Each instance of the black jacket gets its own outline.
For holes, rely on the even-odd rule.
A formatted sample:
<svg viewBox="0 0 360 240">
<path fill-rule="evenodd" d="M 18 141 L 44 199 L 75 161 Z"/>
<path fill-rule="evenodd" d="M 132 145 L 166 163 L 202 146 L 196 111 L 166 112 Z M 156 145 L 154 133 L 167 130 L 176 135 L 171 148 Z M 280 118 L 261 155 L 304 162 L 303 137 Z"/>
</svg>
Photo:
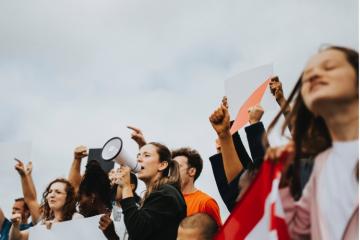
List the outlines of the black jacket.
<svg viewBox="0 0 360 240">
<path fill-rule="evenodd" d="M 245 132 L 246 132 L 252 159 L 249 156 L 244 146 L 238 133 L 237 132 L 232 135 L 234 144 L 238 155 L 241 162 L 244 167 L 244 170 L 260 166 L 263 160 L 265 152 L 265 148 L 263 144 L 263 136 L 265 133 L 265 129 L 262 122 L 258 122 L 249 126 L 245 128 Z M 238 185 L 239 179 L 241 175 L 244 171 L 241 172 L 232 182 L 228 183 L 225 173 L 222 156 L 220 153 L 214 155 L 209 158 L 211 163 L 212 168 L 215 179 L 220 195 L 230 213 L 235 204 L 235 201 L 239 193 Z"/>
<path fill-rule="evenodd" d="M 125 224 L 131 240 L 146 240 L 144 239 L 169 240 L 176 239 L 178 227 L 182 219 L 186 217 L 186 204 L 181 192 L 171 185 L 167 184 L 164 184 L 157 190 L 151 193 L 144 202 L 142 207 L 138 208 L 133 197 L 123 199 L 120 203 L 122 207 L 123 211 Z"/>
</svg>

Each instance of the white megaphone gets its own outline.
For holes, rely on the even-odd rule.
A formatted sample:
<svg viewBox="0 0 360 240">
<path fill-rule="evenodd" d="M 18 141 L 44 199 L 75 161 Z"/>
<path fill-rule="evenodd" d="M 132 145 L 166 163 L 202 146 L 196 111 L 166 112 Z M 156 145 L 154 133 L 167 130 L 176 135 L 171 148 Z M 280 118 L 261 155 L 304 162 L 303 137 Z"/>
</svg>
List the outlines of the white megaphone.
<svg viewBox="0 0 360 240">
<path fill-rule="evenodd" d="M 121 165 L 125 165 L 129 167 L 132 171 L 136 173 L 140 171 L 141 167 L 139 163 L 138 163 L 136 159 L 128 157 L 126 153 L 123 148 L 124 147 L 122 139 L 119 137 L 113 137 L 104 144 L 101 155 L 104 160 L 107 161 L 113 161 Z"/>
</svg>

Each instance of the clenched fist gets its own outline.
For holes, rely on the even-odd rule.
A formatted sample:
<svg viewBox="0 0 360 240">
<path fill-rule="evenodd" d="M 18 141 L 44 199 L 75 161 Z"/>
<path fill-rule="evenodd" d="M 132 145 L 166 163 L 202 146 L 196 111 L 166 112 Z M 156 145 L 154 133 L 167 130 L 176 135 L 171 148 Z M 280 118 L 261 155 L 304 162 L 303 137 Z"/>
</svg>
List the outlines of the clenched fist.
<svg viewBox="0 0 360 240">
<path fill-rule="evenodd" d="M 251 106 L 248 110 L 249 118 L 249 123 L 252 124 L 256 123 L 260 121 L 263 115 L 264 111 L 264 110 L 260 105 L 256 105 L 252 107 Z"/>
<path fill-rule="evenodd" d="M 88 156 L 87 147 L 85 146 L 81 146 L 83 145 L 76 147 L 74 151 L 74 159 L 79 160 L 80 160 L 85 157 Z"/>
<path fill-rule="evenodd" d="M 226 135 L 226 134 L 230 134 L 230 116 L 227 107 L 226 108 L 227 102 L 223 102 L 220 107 L 219 107 L 210 115 L 209 119 L 212 125 L 212 126 L 220 138 L 221 137 L 222 137 Z"/>
<path fill-rule="evenodd" d="M 282 86 L 282 84 L 277 76 L 276 76 L 272 78 L 271 79 L 269 84 L 270 90 L 272 94 L 275 98 L 277 102 L 281 101 L 284 97 Z"/>
</svg>

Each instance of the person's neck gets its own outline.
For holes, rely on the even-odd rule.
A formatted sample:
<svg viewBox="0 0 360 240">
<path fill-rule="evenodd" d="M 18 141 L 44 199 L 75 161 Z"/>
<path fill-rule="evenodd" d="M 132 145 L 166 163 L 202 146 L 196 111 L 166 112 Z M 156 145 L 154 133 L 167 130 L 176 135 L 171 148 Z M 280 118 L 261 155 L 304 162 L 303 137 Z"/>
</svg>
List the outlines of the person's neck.
<svg viewBox="0 0 360 240">
<path fill-rule="evenodd" d="M 194 182 L 190 181 L 189 182 L 183 185 L 182 188 L 182 193 L 185 194 L 189 194 L 194 192 L 197 191 L 197 190 L 194 185 Z"/>
<path fill-rule="evenodd" d="M 120 208 L 122 208 L 120 202 L 121 201 L 115 201 L 115 205 Z"/>
<path fill-rule="evenodd" d="M 95 209 L 96 207 L 96 209 L 99 214 L 103 214 L 107 213 L 107 209 L 106 205 L 102 203 L 103 204 L 96 204 Z"/>
<path fill-rule="evenodd" d="M 157 180 L 158 179 L 160 178 L 159 174 L 155 175 L 157 176 L 151 177 L 153 178 L 146 180 L 148 181 L 144 181 L 144 182 L 148 191 L 150 188 Z"/>
<path fill-rule="evenodd" d="M 54 220 L 57 222 L 61 222 L 63 219 L 62 220 L 63 216 L 63 215 L 61 211 L 54 211 Z"/>
<path fill-rule="evenodd" d="M 321 115 L 322 115 L 325 121 L 332 139 L 332 141 L 349 141 L 358 139 L 359 135 L 358 130 L 359 132 L 359 112 L 358 107 L 359 109 L 358 101 L 355 101 L 352 103 L 336 104 L 323 110 Z"/>
<path fill-rule="evenodd" d="M 21 222 L 21 224 L 28 224 L 28 219 L 27 218 L 23 218 Z"/>
</svg>

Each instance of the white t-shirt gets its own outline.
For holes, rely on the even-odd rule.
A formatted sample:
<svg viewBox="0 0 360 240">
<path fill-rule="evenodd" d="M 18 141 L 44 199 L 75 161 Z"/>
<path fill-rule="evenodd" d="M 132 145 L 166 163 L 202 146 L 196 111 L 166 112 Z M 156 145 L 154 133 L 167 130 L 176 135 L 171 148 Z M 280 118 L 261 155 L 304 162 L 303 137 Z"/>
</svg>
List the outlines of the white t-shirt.
<svg viewBox="0 0 360 240">
<path fill-rule="evenodd" d="M 358 140 L 353 141 L 341 142 L 334 142 L 324 166 L 319 177 L 318 191 L 320 210 L 322 217 L 330 238 L 333 239 L 341 239 L 347 225 L 347 224 L 359 201 L 358 196 L 359 192 L 358 187 L 358 183 L 355 169 L 359 160 Z"/>
</svg>

